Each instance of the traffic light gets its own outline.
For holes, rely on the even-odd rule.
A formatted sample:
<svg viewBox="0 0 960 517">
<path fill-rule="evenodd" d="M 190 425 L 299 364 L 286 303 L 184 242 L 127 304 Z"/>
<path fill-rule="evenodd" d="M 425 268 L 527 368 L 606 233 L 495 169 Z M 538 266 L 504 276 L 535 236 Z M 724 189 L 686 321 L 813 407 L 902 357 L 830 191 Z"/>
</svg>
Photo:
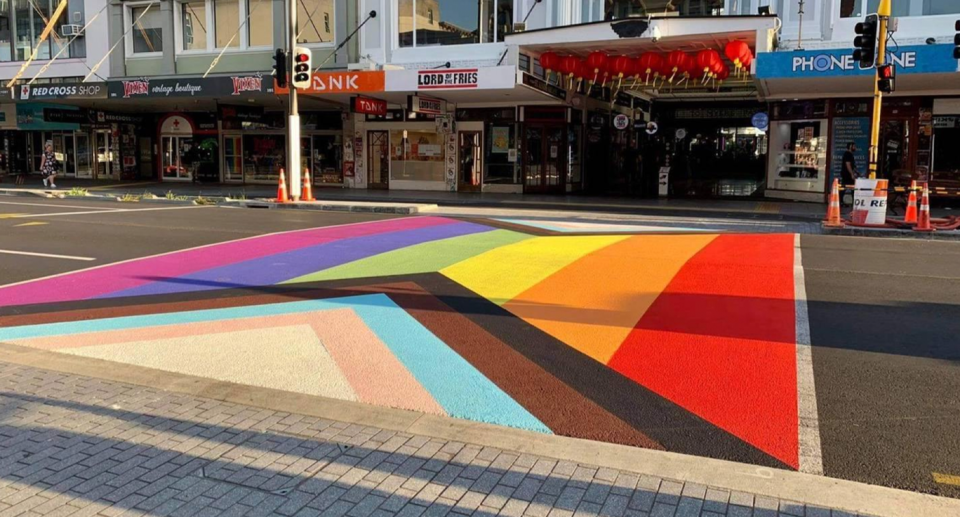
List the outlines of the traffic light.
<svg viewBox="0 0 960 517">
<path fill-rule="evenodd" d="M 881 92 L 889 94 L 895 91 L 896 68 L 894 64 L 885 64 L 877 67 L 877 72 L 878 88 Z"/>
<path fill-rule="evenodd" d="M 311 68 L 311 51 L 303 47 L 297 47 L 294 54 L 293 73 L 292 83 L 294 88 L 301 89 L 309 88 L 311 84 L 312 69 Z"/>
<path fill-rule="evenodd" d="M 855 31 L 858 35 L 854 41 L 855 49 L 853 53 L 854 60 L 858 61 L 861 69 L 872 68 L 876 62 L 877 52 L 877 39 L 879 24 L 879 18 L 875 13 L 867 16 L 865 21 L 856 24 Z"/>
<path fill-rule="evenodd" d="M 955 29 L 957 32 L 954 39 L 955 47 L 953 53 L 953 57 L 958 60 L 960 60 L 960 20 L 955 21 Z"/>
<path fill-rule="evenodd" d="M 282 49 L 276 49 L 275 54 L 273 58 L 275 62 L 273 67 L 276 84 L 277 87 L 284 88 L 287 86 L 287 60 L 286 52 Z"/>
</svg>

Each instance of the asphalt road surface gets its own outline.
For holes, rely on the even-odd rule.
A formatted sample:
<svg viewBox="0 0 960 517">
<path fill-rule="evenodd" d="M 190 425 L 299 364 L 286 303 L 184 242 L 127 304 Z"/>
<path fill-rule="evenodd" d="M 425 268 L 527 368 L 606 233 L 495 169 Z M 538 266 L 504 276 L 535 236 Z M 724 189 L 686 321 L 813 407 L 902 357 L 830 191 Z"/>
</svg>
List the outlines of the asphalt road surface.
<svg viewBox="0 0 960 517">
<path fill-rule="evenodd" d="M 832 237 L 804 235 L 800 239 L 809 321 L 823 475 L 960 498 L 960 249 L 960 243 Z M 659 396 L 653 379 L 624 362 L 651 352 L 638 337 L 636 355 L 597 359 L 597 351 L 554 346 L 566 331 L 559 326 L 583 316 L 562 306 L 554 291 L 542 295 L 560 307 L 547 315 L 535 312 L 546 304 L 536 300 L 538 287 L 532 280 L 521 305 L 519 289 L 497 302 L 499 291 L 474 300 L 470 292 L 502 289 L 496 271 L 513 272 L 498 261 L 520 260 L 517 255 L 485 255 L 481 252 L 517 242 L 516 225 L 503 224 L 481 235 L 498 235 L 496 245 L 474 239 L 469 257 L 489 257 L 471 270 L 444 269 L 447 255 L 468 257 L 465 250 L 433 248 L 419 256 L 375 255 L 414 244 L 432 246 L 430 239 L 473 236 L 474 223 L 447 220 L 425 228 L 393 228 L 404 236 L 350 236 L 371 262 L 353 268 L 346 258 L 338 276 L 318 270 L 302 279 L 367 292 L 384 292 L 478 369 L 461 371 L 466 377 L 480 371 L 501 386 L 522 386 L 500 399 L 492 386 L 489 396 L 512 408 L 504 418 L 530 428 L 545 424 L 554 432 L 562 433 L 571 408 L 597 415 L 568 425 L 574 435 L 788 468 L 792 461 L 776 454 L 778 443 L 764 449 L 762 437 L 753 440 L 734 425 L 705 426 L 700 418 L 716 423 L 709 408 L 696 408 L 696 400 L 671 404 L 686 395 Z M 286 231 L 401 219 L 395 216 L 138 204 L 0 197 L 0 287 L 107 264 Z M 141 285 L 124 292 L 144 297 L 160 296 L 149 303 L 191 303 L 197 308 L 239 306 L 246 302 L 217 302 L 216 297 L 250 297 L 260 303 L 275 303 L 263 292 L 176 294 Z M 715 296 L 705 301 L 670 293 L 661 294 L 648 313 L 665 312 L 694 303 L 741 304 L 778 314 L 786 306 L 792 319 L 793 304 Z M 708 254 L 744 252 L 735 235 L 720 245 L 693 247 L 694 234 L 669 251 L 679 257 L 686 248 L 704 263 L 685 280 L 675 271 L 674 282 L 695 281 L 724 257 Z M 457 414 L 438 396 L 408 382 L 420 410 Z M 406 265 L 380 287 L 344 280 L 376 275 L 392 257 Z M 758 339 L 757 329 L 699 329 L 695 332 L 708 337 Z M 511 379 L 496 378 L 497 363 L 485 350 L 496 348 L 512 366 Z M 21 309 L 6 305 L 0 288 L 0 331 L 27 320 L 3 320 Z M 363 399 L 361 391 L 332 381 L 309 389 L 330 390 Z M 568 276 L 562 296 L 576 290 L 574 272 L 568 267 L 550 277 L 557 282 Z M 135 298 L 125 298 L 109 315 L 140 314 Z M 599 251 L 554 249 L 547 243 L 551 261 L 570 252 L 600 260 Z M 669 329 L 661 320 L 636 328 L 649 335 Z M 537 407 L 537 397 L 567 398 L 548 410 Z M 550 392 L 523 391 L 533 375 Z M 597 237 L 585 237 L 577 247 L 610 245 Z M 763 237 L 790 247 L 785 257 L 792 261 L 792 238 Z M 236 287 L 230 266 L 223 266 L 224 287 Z M 685 434 L 670 430 L 677 422 L 695 429 Z M 332 254 L 358 252 L 347 245 L 331 248 Z M 652 390 L 635 389 L 627 378 L 645 382 Z M 65 297 L 51 312 L 75 307 Z M 265 268 L 275 265 L 269 255 L 255 259 Z M 28 308 L 24 317 L 42 321 L 36 309 Z M 598 317 L 617 319 L 621 313 L 597 311 Z M 765 257 L 755 257 L 760 267 L 745 274 L 762 273 Z M 658 261 L 657 250 L 636 260 Z M 197 284 L 222 278 L 203 279 L 201 274 L 188 280 Z M 460 313 L 442 316 L 445 303 Z M 606 281 L 609 271 L 584 282 Z M 458 334 L 469 334 L 473 342 L 458 342 Z M 652 423 L 648 407 L 664 419 Z M 435 269 L 416 268 L 421 263 L 437 264 Z M 770 385 L 783 385 L 783 379 L 768 378 Z M 595 361 L 616 369 L 613 376 Z M 424 273 L 443 270 L 446 278 Z M 658 392 L 670 391 L 670 378 Z M 448 378 L 438 384 L 455 389 Z"/>
</svg>

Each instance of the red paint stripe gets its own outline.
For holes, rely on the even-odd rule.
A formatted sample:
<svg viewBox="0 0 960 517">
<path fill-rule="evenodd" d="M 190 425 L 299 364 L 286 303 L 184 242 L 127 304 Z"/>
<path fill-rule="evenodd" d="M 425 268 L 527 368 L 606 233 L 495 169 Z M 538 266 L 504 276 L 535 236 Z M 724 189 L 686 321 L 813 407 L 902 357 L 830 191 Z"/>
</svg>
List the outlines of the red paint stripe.
<svg viewBox="0 0 960 517">
<path fill-rule="evenodd" d="M 795 310 L 793 276 L 793 235 L 722 235 L 712 242 L 685 265 L 642 318 L 609 363 L 610 367 L 787 464 L 798 469 L 798 435 L 795 340 Z"/>
</svg>

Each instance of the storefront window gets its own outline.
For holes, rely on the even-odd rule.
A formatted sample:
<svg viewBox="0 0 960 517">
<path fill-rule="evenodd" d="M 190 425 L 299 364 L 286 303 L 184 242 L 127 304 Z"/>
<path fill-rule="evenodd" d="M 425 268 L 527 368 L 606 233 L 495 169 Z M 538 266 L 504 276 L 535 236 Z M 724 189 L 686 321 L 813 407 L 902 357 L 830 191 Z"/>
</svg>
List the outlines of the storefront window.
<svg viewBox="0 0 960 517">
<path fill-rule="evenodd" d="M 515 184 L 519 182 L 516 171 L 516 126 L 512 124 L 499 124 L 493 123 L 486 132 L 487 143 L 485 147 L 487 151 L 484 162 L 485 169 L 484 182 L 491 184 Z"/>
<path fill-rule="evenodd" d="M 440 182 L 444 181 L 444 169 L 442 136 L 433 131 L 404 131 L 396 130 L 390 132 L 391 154 L 391 164 L 390 175 L 392 181 L 425 181 Z"/>
<path fill-rule="evenodd" d="M 243 164 L 245 181 L 276 181 L 281 167 L 285 167 L 285 135 L 253 135 L 245 134 L 242 141 L 243 145 Z"/>
<path fill-rule="evenodd" d="M 815 192 L 822 192 L 825 187 L 827 173 L 826 169 L 828 142 L 825 120 L 778 121 L 771 125 L 770 145 L 772 146 L 773 157 L 770 163 L 771 171 L 769 182 L 773 188 L 780 190 L 789 190 Z"/>
<path fill-rule="evenodd" d="M 923 9 L 923 15 L 939 15 L 956 14 L 960 13 L 960 3 L 955 0 L 924 0 Z"/>
<path fill-rule="evenodd" d="M 947 182 L 953 185 L 960 180 L 960 145 L 956 145 L 960 140 L 960 116 L 942 116 L 934 118 L 934 143 L 933 166 L 931 181 L 936 182 Z"/>
<path fill-rule="evenodd" d="M 298 0 L 298 43 L 330 43 L 334 41 L 334 34 L 332 30 L 331 21 L 334 17 L 334 5 L 333 0 Z"/>
<path fill-rule="evenodd" d="M 322 184 L 342 184 L 343 180 L 342 173 L 342 134 L 332 134 L 330 135 L 312 135 L 312 171 L 314 182 Z"/>
<path fill-rule="evenodd" d="M 130 32 L 132 40 L 132 50 L 133 54 L 163 52 L 162 27 L 162 15 L 158 4 L 131 7 L 129 11 L 129 22 L 135 26 Z"/>
<path fill-rule="evenodd" d="M 242 137 L 238 136 L 228 136 L 224 136 L 223 143 L 224 167 L 225 181 L 243 181 Z"/>
</svg>

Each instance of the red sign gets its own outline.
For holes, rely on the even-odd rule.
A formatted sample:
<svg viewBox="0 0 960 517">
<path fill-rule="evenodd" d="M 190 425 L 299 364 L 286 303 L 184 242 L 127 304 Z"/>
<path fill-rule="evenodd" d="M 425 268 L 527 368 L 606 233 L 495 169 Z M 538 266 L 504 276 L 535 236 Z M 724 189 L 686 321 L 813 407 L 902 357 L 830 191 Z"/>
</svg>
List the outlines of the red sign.
<svg viewBox="0 0 960 517">
<path fill-rule="evenodd" d="M 244 92 L 260 92 L 262 89 L 262 78 L 258 76 L 248 76 L 244 77 L 231 77 L 233 88 L 232 95 L 239 95 Z"/>
<path fill-rule="evenodd" d="M 353 98 L 353 112 L 358 113 L 376 115 L 382 116 L 387 114 L 387 101 L 359 96 Z"/>
</svg>

